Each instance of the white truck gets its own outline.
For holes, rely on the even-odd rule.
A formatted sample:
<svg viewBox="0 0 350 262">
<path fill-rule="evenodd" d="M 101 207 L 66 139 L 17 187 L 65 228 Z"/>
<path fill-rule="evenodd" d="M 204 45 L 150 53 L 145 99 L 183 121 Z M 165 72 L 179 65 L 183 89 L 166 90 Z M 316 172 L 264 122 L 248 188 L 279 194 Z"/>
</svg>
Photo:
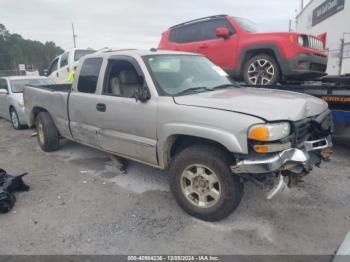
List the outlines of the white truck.
<svg viewBox="0 0 350 262">
<path fill-rule="evenodd" d="M 68 50 L 66 51 L 62 54 L 56 57 L 51 63 L 48 69 L 47 76 L 59 84 L 62 83 L 68 83 L 68 76 L 70 72 L 74 69 L 74 67 L 78 65 L 79 61 L 83 56 L 94 53 L 96 51 L 92 49 L 79 49 L 75 48 L 75 49 Z"/>
</svg>

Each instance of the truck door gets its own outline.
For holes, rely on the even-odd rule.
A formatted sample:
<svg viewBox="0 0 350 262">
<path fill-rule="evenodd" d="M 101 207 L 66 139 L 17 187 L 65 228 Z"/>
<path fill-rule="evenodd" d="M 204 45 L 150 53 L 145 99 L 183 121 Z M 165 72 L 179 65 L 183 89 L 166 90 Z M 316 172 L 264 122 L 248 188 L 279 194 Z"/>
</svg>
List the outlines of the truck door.
<svg viewBox="0 0 350 262">
<path fill-rule="evenodd" d="M 109 60 L 106 70 L 106 75 L 105 82 L 103 86 L 102 95 L 95 100 L 95 104 L 98 115 L 97 119 L 97 126 L 100 128 L 97 135 L 97 139 L 101 148 L 129 158 L 135 159 L 146 163 L 157 164 L 156 147 L 156 103 L 151 99 L 146 102 L 136 101 L 134 97 L 135 91 L 144 84 L 143 80 L 144 78 L 141 70 L 136 60 L 131 57 L 124 56 L 113 57 L 113 60 Z"/>
<path fill-rule="evenodd" d="M 55 58 L 52 62 L 49 67 L 48 74 L 49 78 L 53 79 L 56 83 L 60 83 L 59 82 L 58 76 L 59 78 L 58 67 L 59 57 Z"/>
<path fill-rule="evenodd" d="M 212 62 L 221 67 L 225 69 L 228 68 L 232 68 L 232 64 L 237 60 L 237 47 L 238 37 L 232 25 L 228 22 L 226 18 L 217 19 L 203 22 L 200 23 L 201 26 L 199 30 L 199 38 L 197 43 L 195 52 L 202 54 L 209 58 Z M 230 33 L 229 37 L 225 39 L 221 37 L 216 36 L 216 28 L 227 28 Z"/>
<path fill-rule="evenodd" d="M 68 66 L 70 52 L 66 52 L 62 54 L 61 57 L 59 64 L 58 75 L 58 82 L 61 83 L 67 83 L 68 81 L 68 76 L 70 71 L 69 64 Z"/>
<path fill-rule="evenodd" d="M 88 58 L 83 63 L 79 73 L 79 78 L 75 79 L 74 83 L 77 83 L 69 97 L 68 106 L 68 111 L 70 122 L 70 127 L 73 138 L 80 143 L 97 147 L 98 145 L 96 138 L 97 130 L 98 132 L 97 121 L 101 116 L 101 113 L 97 110 L 98 98 L 101 96 L 96 94 L 97 87 L 103 80 L 103 76 L 100 78 L 100 72 L 103 60 L 102 58 Z"/>
</svg>

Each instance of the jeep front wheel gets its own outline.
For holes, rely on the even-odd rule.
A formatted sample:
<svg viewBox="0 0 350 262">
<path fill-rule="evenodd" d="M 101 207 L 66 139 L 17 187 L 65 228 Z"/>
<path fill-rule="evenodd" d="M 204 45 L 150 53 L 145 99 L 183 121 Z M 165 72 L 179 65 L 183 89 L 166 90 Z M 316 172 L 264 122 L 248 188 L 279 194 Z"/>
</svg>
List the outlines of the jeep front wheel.
<svg viewBox="0 0 350 262">
<path fill-rule="evenodd" d="M 189 214 L 200 219 L 208 221 L 218 221 L 230 215 L 238 206 L 241 200 L 243 193 L 243 185 L 238 177 L 231 172 L 229 166 L 230 160 L 228 156 L 224 151 L 212 146 L 202 145 L 196 145 L 186 148 L 177 154 L 172 164 L 171 169 L 170 187 L 178 204 Z"/>
<path fill-rule="evenodd" d="M 279 81 L 280 77 L 280 71 L 278 65 L 276 61 L 271 55 L 264 54 L 254 56 L 247 61 L 244 66 L 243 73 L 244 79 L 246 84 L 251 85 L 274 85 Z"/>
</svg>

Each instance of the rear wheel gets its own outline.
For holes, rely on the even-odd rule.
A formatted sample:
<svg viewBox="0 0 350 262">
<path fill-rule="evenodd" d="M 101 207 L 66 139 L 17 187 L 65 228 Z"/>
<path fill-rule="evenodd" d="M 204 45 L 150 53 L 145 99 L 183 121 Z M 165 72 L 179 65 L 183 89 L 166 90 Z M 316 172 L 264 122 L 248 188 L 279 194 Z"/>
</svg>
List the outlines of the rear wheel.
<svg viewBox="0 0 350 262">
<path fill-rule="evenodd" d="M 277 83 L 280 79 L 280 71 L 278 65 L 276 61 L 272 56 L 265 54 L 261 54 L 252 57 L 245 63 L 243 71 L 245 83 L 249 85 L 273 85 Z"/>
<path fill-rule="evenodd" d="M 13 108 L 11 108 L 10 113 L 10 117 L 12 125 L 14 129 L 19 130 L 23 129 L 25 126 L 20 124 L 19 118 L 17 113 L 15 109 Z"/>
<path fill-rule="evenodd" d="M 46 152 L 51 152 L 57 150 L 59 147 L 59 133 L 50 115 L 46 112 L 40 112 L 36 120 L 36 126 L 38 142 L 42 150 Z"/>
<path fill-rule="evenodd" d="M 197 145 L 186 148 L 176 155 L 171 167 L 170 187 L 179 205 L 189 214 L 200 219 L 208 221 L 218 221 L 230 215 L 238 206 L 241 200 L 243 193 L 243 185 L 238 177 L 231 172 L 229 166 L 230 160 L 225 152 L 213 146 L 203 145 Z"/>
</svg>

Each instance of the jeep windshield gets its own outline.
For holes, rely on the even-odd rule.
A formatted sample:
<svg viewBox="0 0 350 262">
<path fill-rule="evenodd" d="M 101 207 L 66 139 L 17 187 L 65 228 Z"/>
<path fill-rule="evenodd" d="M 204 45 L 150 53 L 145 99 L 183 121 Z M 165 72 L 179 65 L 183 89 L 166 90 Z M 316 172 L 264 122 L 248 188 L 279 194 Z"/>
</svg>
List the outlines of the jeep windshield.
<svg viewBox="0 0 350 262">
<path fill-rule="evenodd" d="M 247 19 L 238 17 L 234 17 L 235 20 L 244 31 L 251 33 L 259 32 L 259 30 L 256 23 L 253 22 Z"/>
<path fill-rule="evenodd" d="M 203 92 L 208 92 L 220 89 L 229 88 L 233 86 L 233 83 L 228 79 L 228 75 L 219 67 L 215 65 L 205 57 L 193 55 L 156 55 L 152 56 L 145 56 L 144 60 L 149 70 L 156 85 L 159 95 L 166 96 L 180 96 Z"/>
</svg>

